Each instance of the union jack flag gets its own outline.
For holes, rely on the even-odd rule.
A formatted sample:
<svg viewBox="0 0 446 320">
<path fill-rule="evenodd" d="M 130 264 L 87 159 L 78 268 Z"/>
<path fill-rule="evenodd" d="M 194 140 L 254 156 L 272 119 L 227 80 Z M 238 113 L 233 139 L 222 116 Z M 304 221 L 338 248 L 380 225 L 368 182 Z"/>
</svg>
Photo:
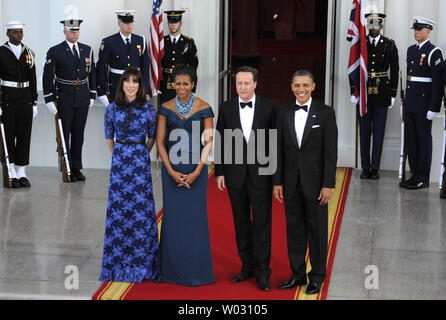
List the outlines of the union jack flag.
<svg viewBox="0 0 446 320">
<path fill-rule="evenodd" d="M 350 18 L 350 25 L 348 31 L 347 40 L 351 42 L 349 63 L 348 67 L 348 71 L 350 82 L 355 88 L 355 97 L 359 98 L 360 112 L 361 117 L 367 113 L 367 81 L 368 77 L 367 64 L 367 49 L 366 28 L 365 9 L 364 0 L 353 0 L 353 6 Z"/>
<path fill-rule="evenodd" d="M 163 19 L 162 12 L 160 8 L 162 4 L 162 0 L 153 0 L 153 9 L 150 27 L 149 55 L 151 60 L 150 67 L 150 87 L 148 93 L 150 97 L 156 96 L 159 92 L 159 81 L 162 78 L 161 61 L 164 56 L 164 42 L 163 23 Z"/>
</svg>

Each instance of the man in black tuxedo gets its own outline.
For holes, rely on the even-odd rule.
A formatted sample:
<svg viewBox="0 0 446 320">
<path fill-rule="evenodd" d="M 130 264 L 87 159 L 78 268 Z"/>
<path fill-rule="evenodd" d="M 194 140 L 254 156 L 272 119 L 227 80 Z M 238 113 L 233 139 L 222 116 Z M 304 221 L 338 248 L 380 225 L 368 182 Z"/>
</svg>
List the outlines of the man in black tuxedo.
<svg viewBox="0 0 446 320">
<path fill-rule="evenodd" d="M 308 240 L 310 259 L 312 269 L 308 275 L 310 282 L 307 288 L 306 294 L 314 294 L 319 292 L 326 275 L 326 268 L 328 233 L 328 202 L 331 197 L 335 182 L 337 158 L 337 140 L 338 134 L 334 109 L 313 100 L 311 96 L 315 88 L 314 77 L 308 70 L 299 70 L 293 76 L 291 86 L 293 92 L 297 100 L 281 108 L 277 117 L 278 143 L 277 171 L 273 177 L 273 195 L 280 203 L 285 197 L 285 207 L 287 234 L 288 253 L 292 275 L 290 279 L 280 285 L 278 289 L 290 289 L 307 283 L 305 258 Z"/>
<path fill-rule="evenodd" d="M 263 156 L 268 149 L 268 156 L 275 156 L 270 147 L 275 147 L 275 143 L 269 143 L 269 139 L 262 139 L 262 133 L 264 138 L 275 133 L 275 129 L 277 106 L 275 102 L 255 95 L 258 71 L 250 67 L 241 67 L 236 72 L 236 88 L 238 97 L 225 102 L 220 106 L 218 119 L 216 128 L 221 138 L 221 147 L 216 147 L 216 153 L 220 152 L 224 157 L 221 162 L 215 161 L 215 173 L 217 181 L 217 187 L 222 191 L 227 187 L 232 207 L 238 254 L 242 263 L 241 272 L 233 278 L 231 282 L 240 282 L 256 276 L 258 287 L 262 290 L 269 291 L 271 287 L 269 280 L 271 273 L 270 266 L 271 250 L 272 176 L 276 170 L 265 170 L 275 160 L 263 162 Z"/>
</svg>

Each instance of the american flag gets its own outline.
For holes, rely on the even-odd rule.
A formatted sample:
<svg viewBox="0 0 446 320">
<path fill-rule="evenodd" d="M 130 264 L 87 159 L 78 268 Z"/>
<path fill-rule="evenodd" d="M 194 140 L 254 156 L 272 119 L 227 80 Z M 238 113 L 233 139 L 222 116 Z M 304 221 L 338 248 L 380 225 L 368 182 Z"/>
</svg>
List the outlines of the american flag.
<svg viewBox="0 0 446 320">
<path fill-rule="evenodd" d="M 164 44 L 163 21 L 162 12 L 160 8 L 162 4 L 162 0 L 153 0 L 153 9 L 150 27 L 150 34 L 149 53 L 151 61 L 150 66 L 150 75 L 151 73 L 149 96 L 151 97 L 156 96 L 159 92 L 159 79 L 160 81 L 162 76 L 161 67 L 161 61 L 164 55 Z"/>
<path fill-rule="evenodd" d="M 350 18 L 350 27 L 349 25 L 347 40 L 351 42 L 348 70 L 350 81 L 356 88 L 355 93 L 357 99 L 359 96 L 360 112 L 361 117 L 367 113 L 367 81 L 368 77 L 367 64 L 367 49 L 365 9 L 364 0 L 353 0 L 353 6 Z"/>
</svg>

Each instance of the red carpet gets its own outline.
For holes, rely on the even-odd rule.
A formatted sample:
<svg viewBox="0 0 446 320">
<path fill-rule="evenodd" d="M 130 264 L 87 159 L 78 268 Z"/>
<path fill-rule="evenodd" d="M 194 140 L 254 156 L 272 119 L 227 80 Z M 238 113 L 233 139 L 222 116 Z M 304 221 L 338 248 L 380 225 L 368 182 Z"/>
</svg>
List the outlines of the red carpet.
<svg viewBox="0 0 446 320">
<path fill-rule="evenodd" d="M 271 277 L 272 290 L 268 292 L 263 292 L 258 289 L 254 278 L 241 283 L 233 284 L 230 279 L 240 271 L 241 266 L 237 253 L 231 208 L 227 192 L 220 192 L 216 187 L 214 175 L 209 178 L 208 199 L 208 209 L 209 225 L 214 268 L 216 283 L 210 285 L 198 287 L 186 287 L 164 283 L 158 284 L 151 281 L 145 281 L 141 284 L 136 284 L 105 282 L 92 298 L 99 300 L 103 299 L 148 300 L 288 300 L 299 299 L 301 295 L 300 290 L 293 290 L 285 291 L 277 289 L 278 285 L 290 276 L 289 264 L 287 256 L 285 217 L 283 206 L 273 200 L 273 207 Z M 337 179 L 337 188 L 339 196 L 332 200 L 335 211 L 331 220 L 333 225 L 330 229 L 329 242 L 329 255 L 327 263 L 327 278 L 320 294 L 314 298 L 325 299 L 328 291 L 331 270 L 334 258 L 336 244 L 338 236 L 351 173 L 351 169 L 338 169 L 339 182 Z"/>
</svg>

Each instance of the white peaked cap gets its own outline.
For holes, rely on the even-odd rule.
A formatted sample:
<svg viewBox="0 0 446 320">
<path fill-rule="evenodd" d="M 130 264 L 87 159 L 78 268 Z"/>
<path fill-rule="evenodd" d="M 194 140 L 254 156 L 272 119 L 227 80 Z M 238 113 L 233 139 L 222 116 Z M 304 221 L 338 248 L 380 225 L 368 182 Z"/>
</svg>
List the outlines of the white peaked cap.
<svg viewBox="0 0 446 320">
<path fill-rule="evenodd" d="M 7 30 L 14 29 L 24 29 L 22 28 L 26 25 L 24 24 L 23 24 L 19 21 L 12 21 L 7 24 L 6 23 L 6 28 Z"/>
</svg>

